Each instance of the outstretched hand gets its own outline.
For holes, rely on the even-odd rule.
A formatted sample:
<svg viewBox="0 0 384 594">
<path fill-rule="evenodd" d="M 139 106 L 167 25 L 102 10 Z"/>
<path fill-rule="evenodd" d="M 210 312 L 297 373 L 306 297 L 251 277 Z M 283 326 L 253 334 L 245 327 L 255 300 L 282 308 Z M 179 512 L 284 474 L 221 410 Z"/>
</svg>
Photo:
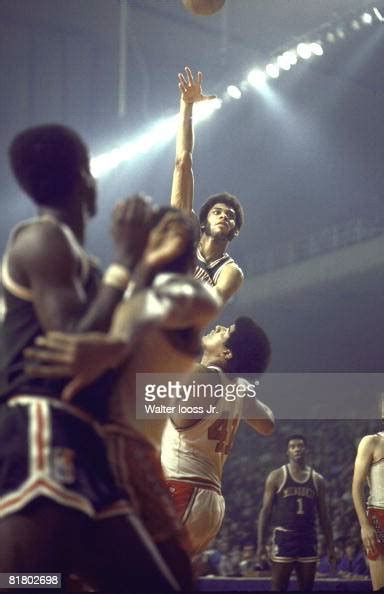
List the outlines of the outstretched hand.
<svg viewBox="0 0 384 594">
<path fill-rule="evenodd" d="M 190 68 L 185 66 L 185 73 L 178 73 L 179 84 L 179 88 L 181 93 L 181 97 L 184 102 L 189 104 L 203 101 L 215 99 L 217 97 L 214 95 L 204 95 L 202 91 L 202 73 L 198 72 L 196 77 L 194 77 Z"/>
<path fill-rule="evenodd" d="M 35 341 L 35 346 L 25 349 L 24 354 L 26 361 L 26 373 L 31 376 L 42 378 L 72 378 L 64 389 L 62 396 L 63 400 L 70 401 L 80 390 L 94 381 L 106 371 L 119 365 L 127 355 L 127 343 L 102 333 L 92 332 L 81 334 L 66 334 L 59 332 L 50 332 L 45 336 L 40 336 Z"/>
</svg>

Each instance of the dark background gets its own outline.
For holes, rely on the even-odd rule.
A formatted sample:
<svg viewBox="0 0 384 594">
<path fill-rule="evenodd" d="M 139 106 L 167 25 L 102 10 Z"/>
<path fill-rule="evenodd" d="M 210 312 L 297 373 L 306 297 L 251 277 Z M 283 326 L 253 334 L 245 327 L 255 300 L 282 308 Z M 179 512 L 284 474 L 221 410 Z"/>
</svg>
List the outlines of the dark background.
<svg viewBox="0 0 384 594">
<path fill-rule="evenodd" d="M 225 322 L 244 312 L 257 318 L 270 334 L 274 351 L 272 371 L 382 371 L 384 204 L 382 162 L 384 143 L 383 100 L 384 26 L 374 17 L 374 24 L 353 31 L 350 22 L 375 5 L 384 10 L 383 2 L 356 0 L 227 0 L 223 10 L 211 17 L 195 17 L 186 11 L 179 0 L 131 0 L 127 1 L 125 115 L 118 114 L 121 3 L 115 0 L 0 0 L 0 100 L 2 157 L 0 161 L 1 193 L 0 245 L 3 250 L 9 229 L 18 220 L 34 211 L 11 178 L 5 151 L 14 134 L 26 126 L 46 122 L 62 122 L 79 130 L 95 155 L 136 137 L 160 118 L 177 113 L 178 102 L 177 73 L 187 64 L 204 72 L 204 90 L 224 98 L 227 84 L 241 84 L 252 67 L 262 67 L 280 52 L 296 46 L 297 42 L 322 40 L 325 54 L 301 63 L 268 84 L 267 93 L 248 88 L 239 101 L 227 99 L 213 117 L 197 127 L 194 160 L 197 208 L 209 194 L 225 190 L 238 195 L 244 206 L 247 223 L 230 250 L 244 268 L 247 279 L 243 289 L 222 315 Z M 109 235 L 109 213 L 116 200 L 141 189 L 162 203 L 168 202 L 174 155 L 174 140 L 121 166 L 99 180 L 100 208 L 97 220 L 91 224 L 87 245 L 106 263 L 111 255 Z M 346 36 L 334 43 L 326 42 L 326 34 L 341 27 Z"/>
</svg>

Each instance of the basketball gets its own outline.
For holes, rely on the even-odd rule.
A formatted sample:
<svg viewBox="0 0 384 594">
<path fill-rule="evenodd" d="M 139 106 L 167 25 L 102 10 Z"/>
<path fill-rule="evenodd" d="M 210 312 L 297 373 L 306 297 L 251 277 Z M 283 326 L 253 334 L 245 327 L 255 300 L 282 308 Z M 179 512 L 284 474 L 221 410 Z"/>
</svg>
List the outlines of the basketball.
<svg viewBox="0 0 384 594">
<path fill-rule="evenodd" d="M 184 7 L 191 12 L 196 15 L 203 16 L 208 16 L 213 14 L 219 11 L 223 6 L 226 0 L 182 0 Z"/>
</svg>

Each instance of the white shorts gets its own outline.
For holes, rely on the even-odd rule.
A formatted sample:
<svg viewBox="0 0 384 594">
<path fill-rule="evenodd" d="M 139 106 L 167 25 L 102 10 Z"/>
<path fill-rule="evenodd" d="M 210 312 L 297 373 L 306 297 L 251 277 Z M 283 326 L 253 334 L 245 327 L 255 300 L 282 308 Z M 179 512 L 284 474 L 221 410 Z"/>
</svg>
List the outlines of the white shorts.
<svg viewBox="0 0 384 594">
<path fill-rule="evenodd" d="M 167 479 L 166 482 L 177 512 L 183 523 L 187 527 L 191 544 L 190 554 L 195 555 L 203 551 L 220 530 L 224 518 L 225 508 L 225 503 L 224 498 L 218 488 L 214 486 L 202 486 L 198 483 L 188 482 L 179 480 Z"/>
</svg>

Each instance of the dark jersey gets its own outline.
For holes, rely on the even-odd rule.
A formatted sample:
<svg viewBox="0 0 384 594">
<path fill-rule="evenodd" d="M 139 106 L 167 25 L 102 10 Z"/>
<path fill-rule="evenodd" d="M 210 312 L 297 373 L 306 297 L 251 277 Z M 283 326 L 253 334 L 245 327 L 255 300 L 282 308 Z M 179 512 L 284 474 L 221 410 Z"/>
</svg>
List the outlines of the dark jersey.
<svg viewBox="0 0 384 594">
<path fill-rule="evenodd" d="M 29 289 L 20 285 L 13 280 L 8 270 L 8 248 L 2 261 L 2 281 L 5 304 L 5 317 L 0 329 L 0 350 L 2 354 L 0 365 L 0 401 L 17 394 L 48 396 L 59 398 L 66 381 L 32 378 L 24 372 L 24 363 L 23 350 L 34 343 L 36 337 L 44 333 L 35 312 L 32 293 Z M 96 294 L 101 278 L 100 270 L 82 248 L 69 228 L 50 217 L 43 217 L 22 222 L 11 232 L 10 243 L 22 227 L 42 221 L 47 221 L 60 227 L 67 239 L 69 244 L 79 263 L 79 274 L 83 288 L 89 302 L 93 299 Z M 76 398 L 76 403 L 89 401 L 95 408 L 94 412 L 106 403 L 106 398 L 98 397 L 94 394 L 95 384 L 89 389 L 83 392 Z M 110 379 L 104 377 L 101 385 L 105 382 L 109 387 Z M 101 418 L 105 414 L 98 410 L 97 416 Z M 87 395 L 91 390 L 93 397 Z"/>
<path fill-rule="evenodd" d="M 212 262 L 208 262 L 201 253 L 198 248 L 196 253 L 197 257 L 197 265 L 195 270 L 194 277 L 211 286 L 215 286 L 218 278 L 222 271 L 225 266 L 230 263 L 234 263 L 234 260 L 226 253 Z"/>
<path fill-rule="evenodd" d="M 283 469 L 284 473 L 284 479 L 282 485 L 276 493 L 274 501 L 274 507 L 276 526 L 288 530 L 306 534 L 315 532 L 316 525 L 317 503 L 317 490 L 314 481 L 312 468 L 310 471 L 309 478 L 303 482 L 299 482 L 293 479 L 290 473 L 288 465 L 284 465 Z"/>
</svg>

